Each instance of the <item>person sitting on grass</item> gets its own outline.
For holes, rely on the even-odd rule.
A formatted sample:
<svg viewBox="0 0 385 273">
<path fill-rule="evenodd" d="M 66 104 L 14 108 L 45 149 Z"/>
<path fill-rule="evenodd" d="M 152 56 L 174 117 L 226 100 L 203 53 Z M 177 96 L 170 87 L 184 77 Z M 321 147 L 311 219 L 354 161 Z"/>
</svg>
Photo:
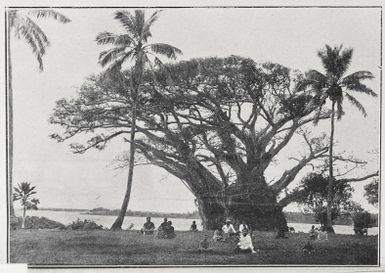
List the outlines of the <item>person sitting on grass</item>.
<svg viewBox="0 0 385 273">
<path fill-rule="evenodd" d="M 191 226 L 190 227 L 190 231 L 194 232 L 198 231 L 196 223 L 196 221 L 193 221 Z"/>
<path fill-rule="evenodd" d="M 317 230 L 316 230 L 314 225 L 312 225 L 310 232 L 309 230 L 310 238 L 311 240 L 315 240 L 317 237 Z"/>
<path fill-rule="evenodd" d="M 165 232 L 166 230 L 166 238 L 168 239 L 172 239 L 176 237 L 175 231 L 173 226 L 172 225 L 172 221 L 168 221 L 167 224 Z"/>
<path fill-rule="evenodd" d="M 243 230 L 239 238 L 239 243 L 238 241 L 236 250 L 238 253 L 241 252 L 250 252 L 254 254 L 257 253 L 254 249 L 251 237 L 247 230 L 248 229 L 243 229 Z"/>
<path fill-rule="evenodd" d="M 164 218 L 164 222 L 160 224 L 159 228 L 158 226 L 157 238 L 165 238 L 167 237 L 166 228 L 167 230 L 168 220 L 167 218 Z"/>
<path fill-rule="evenodd" d="M 210 244 L 208 240 L 208 235 L 204 235 L 203 241 L 202 239 L 199 243 L 199 247 L 198 248 L 199 252 L 212 252 L 213 250 L 214 249 L 210 248 Z"/>
<path fill-rule="evenodd" d="M 141 233 L 144 235 L 152 235 L 154 234 L 155 226 L 153 222 L 151 222 L 151 217 L 147 217 L 146 220 L 146 221 L 143 226 L 141 230 Z"/>
<path fill-rule="evenodd" d="M 305 253 L 310 254 L 314 253 L 315 249 L 314 251 L 314 247 L 310 244 L 310 241 L 308 241 L 306 245 L 303 247 L 302 251 Z"/>
<path fill-rule="evenodd" d="M 223 239 L 223 232 L 221 228 L 221 226 L 217 226 L 217 227 L 214 232 L 213 239 L 215 241 L 222 241 Z"/>
<path fill-rule="evenodd" d="M 225 225 L 224 224 L 222 228 L 223 234 L 223 239 L 221 240 L 225 241 L 229 239 L 231 237 L 237 235 L 237 233 L 234 228 L 235 227 L 231 224 L 231 220 L 227 219 Z"/>
<path fill-rule="evenodd" d="M 322 226 L 320 231 L 318 233 L 317 240 L 322 240 L 320 241 L 324 240 L 328 241 L 328 234 L 326 230 L 326 227 L 324 226 Z"/>
<path fill-rule="evenodd" d="M 245 220 L 242 220 L 241 225 L 240 223 L 239 227 L 238 231 L 239 229 L 239 234 L 241 234 L 244 229 L 248 230 L 248 231 L 250 230 L 248 225 L 247 225 Z"/>
</svg>

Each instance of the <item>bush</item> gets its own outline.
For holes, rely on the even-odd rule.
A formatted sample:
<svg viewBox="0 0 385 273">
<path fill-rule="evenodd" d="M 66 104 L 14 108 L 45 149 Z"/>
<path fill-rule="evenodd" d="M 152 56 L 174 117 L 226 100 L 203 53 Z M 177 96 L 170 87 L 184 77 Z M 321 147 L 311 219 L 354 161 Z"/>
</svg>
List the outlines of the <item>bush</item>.
<svg viewBox="0 0 385 273">
<path fill-rule="evenodd" d="M 369 212 L 365 211 L 361 212 L 358 212 L 353 214 L 353 216 L 354 230 L 356 234 L 362 234 L 362 230 L 370 227 L 373 226 L 374 220 L 371 216 Z"/>
<path fill-rule="evenodd" d="M 25 229 L 64 229 L 65 227 L 66 226 L 61 223 L 57 222 L 44 217 L 31 216 L 27 216 L 25 220 Z M 17 228 L 21 228 L 22 222 L 22 217 L 18 217 L 17 220 Z"/>
<path fill-rule="evenodd" d="M 67 229 L 78 230 L 102 230 L 104 229 L 102 225 L 100 225 L 96 224 L 93 220 L 86 220 L 88 219 L 80 220 L 79 218 L 66 227 Z"/>
</svg>

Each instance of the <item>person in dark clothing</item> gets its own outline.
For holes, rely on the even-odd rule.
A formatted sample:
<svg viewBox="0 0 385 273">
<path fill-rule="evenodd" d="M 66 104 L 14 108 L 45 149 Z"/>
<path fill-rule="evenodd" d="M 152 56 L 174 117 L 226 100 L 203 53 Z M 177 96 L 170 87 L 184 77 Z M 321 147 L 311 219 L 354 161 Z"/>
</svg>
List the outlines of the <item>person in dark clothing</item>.
<svg viewBox="0 0 385 273">
<path fill-rule="evenodd" d="M 168 223 L 168 219 L 166 218 L 164 218 L 164 222 L 162 222 L 158 228 L 157 237 L 158 238 L 166 238 L 167 234 L 166 236 L 166 231 Z"/>
<path fill-rule="evenodd" d="M 172 221 L 168 221 L 167 224 L 165 232 L 166 230 L 166 237 L 164 238 L 171 239 L 172 239 L 176 237 L 175 231 L 173 226 L 172 225 Z"/>
<path fill-rule="evenodd" d="M 194 232 L 198 231 L 196 223 L 196 221 L 193 221 L 191 226 L 190 227 L 190 231 Z"/>
<path fill-rule="evenodd" d="M 310 238 L 311 240 L 315 240 L 317 237 L 317 230 L 316 230 L 314 225 L 313 224 L 309 233 L 310 234 Z"/>
<path fill-rule="evenodd" d="M 141 233 L 144 235 L 152 235 L 154 234 L 155 226 L 153 222 L 151 222 L 151 217 L 147 217 L 146 220 L 146 221 L 143 226 L 141 230 Z"/>
<path fill-rule="evenodd" d="M 162 228 L 162 229 L 166 228 L 168 221 L 167 217 L 166 219 L 165 217 L 164 220 L 160 225 L 158 229 Z"/>
</svg>

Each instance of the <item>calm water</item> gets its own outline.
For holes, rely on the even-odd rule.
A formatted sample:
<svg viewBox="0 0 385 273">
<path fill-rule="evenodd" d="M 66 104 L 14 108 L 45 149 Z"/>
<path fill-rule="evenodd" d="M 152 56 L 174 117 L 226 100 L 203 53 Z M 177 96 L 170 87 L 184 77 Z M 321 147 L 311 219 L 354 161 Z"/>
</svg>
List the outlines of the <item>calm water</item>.
<svg viewBox="0 0 385 273">
<path fill-rule="evenodd" d="M 89 219 L 94 221 L 98 224 L 110 228 L 117 216 L 99 215 L 92 215 L 82 214 L 78 212 L 50 211 L 37 211 L 28 211 L 26 216 L 33 216 L 44 217 L 67 225 L 79 218 L 80 220 Z M 173 222 L 174 229 L 182 231 L 185 230 L 189 230 L 191 224 L 193 220 L 195 220 L 199 229 L 201 229 L 201 219 L 168 218 Z M 122 228 L 126 229 L 129 225 L 134 224 L 134 229 L 140 229 L 145 221 L 145 217 L 140 217 L 126 216 Z M 308 232 L 313 224 L 297 223 L 288 223 L 288 226 L 294 227 L 296 232 Z M 352 226 L 336 225 L 334 227 L 336 233 L 341 234 L 354 234 Z M 156 217 L 152 217 L 152 221 L 157 228 L 162 221 L 163 223 L 163 218 Z M 368 235 L 378 235 L 378 227 L 368 228 Z M 16 215 L 21 215 L 22 211 L 16 210 Z"/>
</svg>

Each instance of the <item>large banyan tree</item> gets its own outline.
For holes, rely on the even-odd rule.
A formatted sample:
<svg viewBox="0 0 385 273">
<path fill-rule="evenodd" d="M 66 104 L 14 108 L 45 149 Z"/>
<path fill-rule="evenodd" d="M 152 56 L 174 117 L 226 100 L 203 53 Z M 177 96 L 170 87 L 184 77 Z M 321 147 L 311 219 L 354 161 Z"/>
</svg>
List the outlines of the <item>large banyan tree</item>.
<svg viewBox="0 0 385 273">
<path fill-rule="evenodd" d="M 325 156 L 329 148 L 316 139 L 311 139 L 303 133 L 306 151 L 291 168 L 286 170 L 274 181 L 266 181 L 265 172 L 282 150 L 304 126 L 311 124 L 317 114 L 320 119 L 330 118 L 329 112 L 317 112 L 321 99 L 306 91 L 297 91 L 296 86 L 302 75 L 279 64 L 268 63 L 258 64 L 252 60 L 234 56 L 225 58 L 194 59 L 166 66 L 159 70 L 146 72 L 144 82 L 139 91 L 137 118 L 137 129 L 138 137 L 135 141 L 138 151 L 145 160 L 165 170 L 183 181 L 195 196 L 198 204 L 200 214 L 205 227 L 211 229 L 226 217 L 241 220 L 245 219 L 257 229 L 272 229 L 286 222 L 281 209 L 294 200 L 294 196 L 283 193 L 301 170 L 312 161 Z M 51 136 L 58 141 L 64 141 L 81 134 L 89 137 L 86 143 L 71 143 L 71 149 L 76 153 L 82 153 L 92 148 L 103 149 L 112 138 L 120 137 L 129 143 L 130 121 L 130 105 L 128 73 L 109 73 L 90 77 L 79 90 L 77 99 L 60 99 L 57 103 L 50 121 L 63 127 L 64 131 Z"/>
</svg>

